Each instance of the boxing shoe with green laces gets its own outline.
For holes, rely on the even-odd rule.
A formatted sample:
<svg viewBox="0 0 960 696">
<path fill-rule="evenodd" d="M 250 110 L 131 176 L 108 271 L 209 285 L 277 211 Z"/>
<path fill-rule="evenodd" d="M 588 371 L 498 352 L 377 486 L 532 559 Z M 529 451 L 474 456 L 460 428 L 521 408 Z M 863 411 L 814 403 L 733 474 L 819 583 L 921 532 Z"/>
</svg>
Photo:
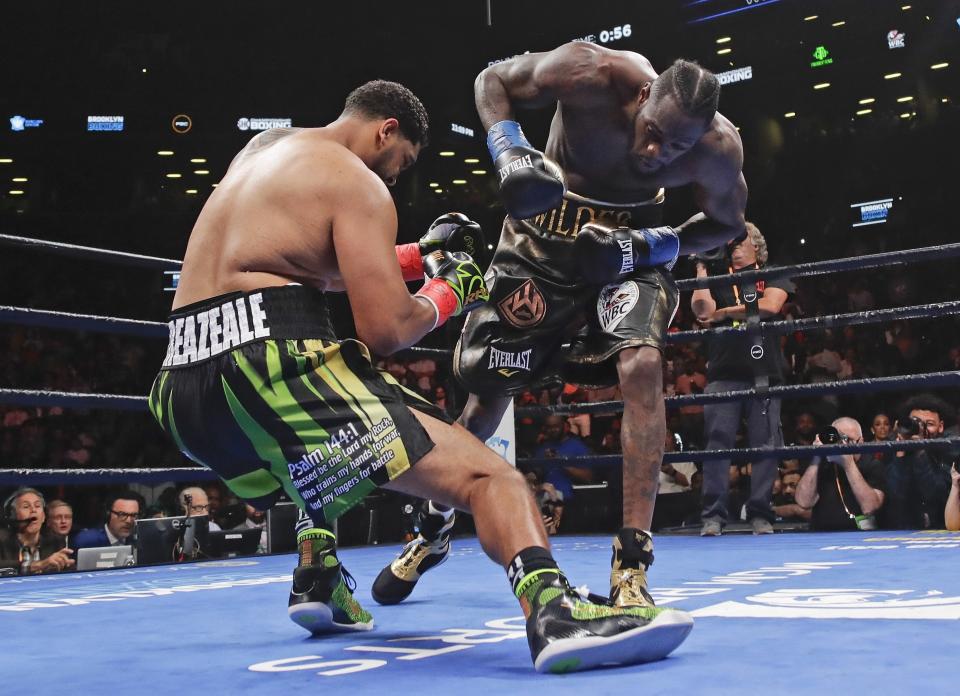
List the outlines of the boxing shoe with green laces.
<svg viewBox="0 0 960 696">
<path fill-rule="evenodd" d="M 288 602 L 288 615 L 292 621 L 316 635 L 330 633 L 372 630 L 374 623 L 372 615 L 361 607 L 352 595 L 357 583 L 337 558 L 331 534 L 317 530 L 310 530 L 305 538 L 300 539 L 300 564 L 293 572 L 293 583 Z"/>
<path fill-rule="evenodd" d="M 528 574 L 519 585 L 516 592 L 527 619 L 526 628 L 529 646 L 536 671 L 543 673 L 564 673 L 611 665 L 627 665 L 655 661 L 665 658 L 683 642 L 693 627 L 693 619 L 685 612 L 676 609 L 647 606 L 617 607 L 596 601 L 588 601 L 570 587 L 565 577 L 555 570 L 541 570 Z"/>
</svg>

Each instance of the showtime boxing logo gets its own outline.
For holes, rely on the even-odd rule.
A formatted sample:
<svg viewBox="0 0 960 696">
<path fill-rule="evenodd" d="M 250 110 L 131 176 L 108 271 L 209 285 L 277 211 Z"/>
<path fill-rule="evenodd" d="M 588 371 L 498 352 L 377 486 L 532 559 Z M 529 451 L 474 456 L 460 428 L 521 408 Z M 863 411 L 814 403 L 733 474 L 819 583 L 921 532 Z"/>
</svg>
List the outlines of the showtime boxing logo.
<svg viewBox="0 0 960 696">
<path fill-rule="evenodd" d="M 741 68 L 737 68 L 724 72 L 718 73 L 715 75 L 720 85 L 725 85 L 743 81 L 751 80 L 753 76 L 752 71 L 752 66 L 748 66 Z"/>
<path fill-rule="evenodd" d="M 292 118 L 286 118 L 241 117 L 237 122 L 237 126 L 239 130 L 244 131 L 250 130 L 259 131 L 275 128 L 288 128 L 292 127 Z"/>
<path fill-rule="evenodd" d="M 506 165 L 498 170 L 501 184 L 508 176 L 522 168 L 533 168 L 532 157 L 531 155 L 524 155 L 510 162 Z"/>
</svg>

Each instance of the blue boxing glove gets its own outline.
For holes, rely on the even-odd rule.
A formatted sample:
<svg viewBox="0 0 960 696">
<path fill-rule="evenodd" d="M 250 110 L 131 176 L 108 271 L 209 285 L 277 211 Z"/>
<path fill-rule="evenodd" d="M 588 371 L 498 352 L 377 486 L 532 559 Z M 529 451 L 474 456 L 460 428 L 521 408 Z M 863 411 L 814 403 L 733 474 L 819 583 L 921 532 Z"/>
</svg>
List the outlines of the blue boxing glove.
<svg viewBox="0 0 960 696">
<path fill-rule="evenodd" d="M 487 146 L 498 172 L 501 199 L 510 216 L 515 219 L 526 219 L 560 206 L 565 189 L 562 174 L 557 165 L 531 146 L 523 134 L 519 124 L 510 120 L 504 120 L 493 125 L 488 131 Z"/>
<path fill-rule="evenodd" d="M 668 227 L 634 229 L 613 225 L 600 221 L 593 221 L 583 225 L 575 241 L 575 258 L 579 261 L 582 275 L 588 283 L 604 285 L 630 274 L 637 269 L 663 265 L 671 271 L 679 254 L 679 239 L 675 229 Z"/>
</svg>

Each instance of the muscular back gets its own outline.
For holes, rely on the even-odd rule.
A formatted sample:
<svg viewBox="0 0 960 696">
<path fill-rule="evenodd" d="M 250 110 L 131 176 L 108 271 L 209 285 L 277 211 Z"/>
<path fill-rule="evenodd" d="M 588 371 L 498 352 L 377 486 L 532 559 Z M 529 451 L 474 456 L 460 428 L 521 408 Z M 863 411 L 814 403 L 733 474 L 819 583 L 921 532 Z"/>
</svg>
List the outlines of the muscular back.
<svg viewBox="0 0 960 696">
<path fill-rule="evenodd" d="M 206 298 L 233 291 L 245 291 L 294 282 L 326 289 L 342 289 L 332 242 L 332 218 L 344 177 L 358 175 L 365 176 L 362 163 L 345 148 L 326 137 L 323 128 L 313 129 L 275 129 L 259 134 L 235 157 L 222 180 L 205 205 L 191 233 L 186 252 L 180 281 L 173 305 L 174 309 Z"/>
</svg>

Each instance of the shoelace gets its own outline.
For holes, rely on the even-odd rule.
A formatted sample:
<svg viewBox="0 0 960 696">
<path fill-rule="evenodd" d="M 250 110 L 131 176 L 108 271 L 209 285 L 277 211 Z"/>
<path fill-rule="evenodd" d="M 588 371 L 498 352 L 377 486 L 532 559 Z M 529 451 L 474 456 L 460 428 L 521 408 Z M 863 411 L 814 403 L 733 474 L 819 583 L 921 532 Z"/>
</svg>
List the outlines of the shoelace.
<svg viewBox="0 0 960 696">
<path fill-rule="evenodd" d="M 434 549 L 442 548 L 445 543 L 442 536 L 433 542 L 428 542 L 419 536 L 406 545 L 401 555 L 403 568 L 407 568 L 415 562 L 422 560 L 418 556 L 418 551 L 423 550 L 429 552 Z"/>
<path fill-rule="evenodd" d="M 345 567 L 341 564 L 340 572 L 344 582 L 351 594 L 353 594 L 357 586 L 357 583 L 354 577 L 347 571 Z"/>
</svg>

